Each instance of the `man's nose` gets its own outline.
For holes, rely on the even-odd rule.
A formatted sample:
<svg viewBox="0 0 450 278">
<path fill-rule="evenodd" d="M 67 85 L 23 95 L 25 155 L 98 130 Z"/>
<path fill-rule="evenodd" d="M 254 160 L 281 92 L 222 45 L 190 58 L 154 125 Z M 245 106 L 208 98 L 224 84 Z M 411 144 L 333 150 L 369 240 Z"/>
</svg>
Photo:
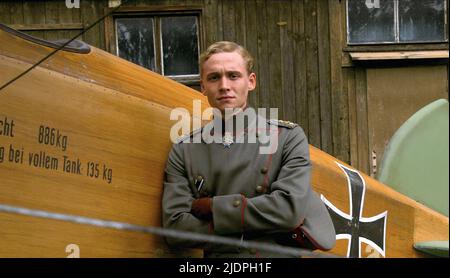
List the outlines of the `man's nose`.
<svg viewBox="0 0 450 278">
<path fill-rule="evenodd" d="M 226 76 L 222 76 L 220 79 L 219 88 L 221 91 L 228 91 L 230 89 L 229 84 L 229 82 Z"/>
</svg>

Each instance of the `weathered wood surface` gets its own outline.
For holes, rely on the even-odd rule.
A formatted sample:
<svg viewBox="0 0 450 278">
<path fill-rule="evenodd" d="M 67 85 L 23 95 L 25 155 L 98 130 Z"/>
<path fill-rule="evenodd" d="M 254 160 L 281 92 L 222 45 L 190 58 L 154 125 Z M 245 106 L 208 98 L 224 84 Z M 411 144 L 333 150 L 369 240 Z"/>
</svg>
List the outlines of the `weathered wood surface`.
<svg viewBox="0 0 450 278">
<path fill-rule="evenodd" d="M 381 52 L 356 52 L 350 53 L 350 57 L 354 60 L 385 60 L 408 59 L 449 59 L 449 52 L 444 50 L 433 50 L 431 51 L 413 51 Z"/>
<path fill-rule="evenodd" d="M 145 15 L 184 13 L 193 7 L 199 12 L 200 36 L 201 51 L 214 42 L 222 40 L 231 40 L 245 46 L 254 55 L 258 86 L 250 96 L 250 105 L 257 107 L 278 107 L 282 118 L 299 123 L 311 139 L 311 144 L 344 161 L 350 162 L 349 154 L 350 150 L 348 130 L 346 92 L 341 90 L 341 28 L 345 25 L 335 20 L 342 15 L 340 8 L 345 3 L 323 0 L 318 1 L 302 0 L 135 0 L 124 3 L 120 11 L 127 11 L 128 16 Z M 108 0 L 83 0 L 79 9 L 67 9 L 64 1 L 9 1 L 0 3 L 0 23 L 22 28 L 32 35 L 47 39 L 66 39 L 75 35 L 78 30 L 65 28 L 80 26 L 87 27 L 108 11 Z M 113 15 L 104 19 L 107 24 L 101 23 L 95 26 L 82 36 L 83 41 L 115 54 L 115 28 Z M 45 26 L 46 30 L 28 30 Z M 156 51 L 156 58 L 162 54 Z M 155 44 L 156 50 L 160 44 Z"/>
<path fill-rule="evenodd" d="M 194 6 L 199 19 L 200 50 L 204 50 L 211 43 L 225 39 L 232 40 L 246 47 L 255 56 L 258 87 L 250 96 L 250 105 L 257 107 L 279 107 L 284 119 L 299 123 L 309 136 L 311 144 L 369 174 L 373 174 L 372 143 L 369 139 L 371 125 L 382 125 L 381 121 L 370 123 L 370 99 L 366 96 L 371 93 L 365 86 L 371 86 L 367 81 L 366 65 L 351 60 L 350 54 L 354 53 L 393 52 L 399 53 L 431 51 L 434 55 L 427 54 L 418 56 L 433 59 L 411 59 L 405 64 L 405 55 L 388 55 L 385 66 L 395 68 L 399 66 L 407 71 L 412 67 L 425 63 L 443 63 L 446 76 L 448 71 L 443 53 L 435 55 L 440 50 L 448 53 L 448 42 L 374 45 L 347 45 L 346 1 L 274 0 L 132 0 L 122 3 L 122 10 L 127 11 L 127 16 L 157 15 L 162 14 L 167 15 L 192 11 Z M 83 0 L 80 9 L 67 9 L 63 0 L 20 1 L 4 0 L 0 2 L 0 23 L 18 27 L 35 36 L 47 39 L 67 39 L 94 22 L 109 10 L 107 0 Z M 86 42 L 114 54 L 115 31 L 114 18 L 125 14 L 115 13 L 83 35 L 82 39 Z M 420 86 L 420 81 L 414 79 L 403 81 L 394 74 L 390 80 L 382 80 L 381 84 L 391 84 L 393 78 L 401 85 L 416 84 Z M 432 83 L 447 85 L 448 81 L 439 79 L 440 73 L 424 67 L 424 74 L 430 73 L 437 76 Z M 429 90 L 414 90 L 412 98 L 430 96 Z M 383 137 L 377 144 L 387 141 L 391 137 Z M 403 112 L 404 106 L 399 106 L 396 111 Z M 401 123 L 390 123 L 399 129 Z M 415 103 L 415 112 L 422 107 Z M 162 55 L 157 50 L 156 59 Z M 389 104 L 389 96 L 383 104 Z M 198 89 L 198 84 L 190 85 Z M 356 133 L 362 134 L 356 139 Z M 443 92 L 448 94 L 447 88 Z"/>
<path fill-rule="evenodd" d="M 171 143 L 169 139 L 171 109 L 175 107 L 185 107 L 192 110 L 192 99 L 200 99 L 206 105 L 204 97 L 197 92 L 93 47 L 90 54 L 78 54 L 67 52 L 59 52 L 53 57 L 2 91 L 0 95 L 0 118 L 14 124 L 11 136 L 0 135 L 0 144 L 4 155 L 0 167 L 0 203 L 50 211 L 149 226 L 160 226 L 160 204 L 163 169 Z M 2 246 L 0 250 L 0 256 L 27 256 L 60 257 L 65 256 L 65 246 L 72 243 L 79 245 L 82 257 L 142 257 L 167 256 L 165 244 L 160 238 L 136 233 L 113 231 L 51 220 L 36 219 L 1 213 L 0 220 Z M 0 40 L 4 42 L 0 48 L 0 83 L 4 83 L 25 70 L 53 49 L 28 42 L 0 31 Z M 45 142 L 52 130 L 62 136 L 59 142 Z M 9 161 L 9 152 L 19 151 L 18 160 Z M 67 169 L 69 159 L 76 167 Z M 65 135 L 68 144 L 61 143 Z M 45 127 L 49 127 L 50 131 L 46 133 Z"/>
<path fill-rule="evenodd" d="M 169 131 L 173 122 L 169 117 L 172 107 L 182 107 L 192 111 L 192 100 L 201 99 L 203 108 L 207 107 L 206 99 L 197 92 L 93 47 L 90 54 L 79 54 L 62 51 L 8 87 L 0 93 L 0 120 L 12 127 L 0 136 L 0 147 L 3 153 L 0 160 L 0 203 L 54 212 L 71 214 L 148 226 L 160 226 L 160 203 L 164 165 L 170 146 Z M 29 217 L 0 212 L 0 257 L 67 257 L 66 246 L 77 243 L 81 257 L 150 257 L 173 256 L 160 237 Z M 366 186 L 363 202 L 361 216 L 367 218 L 386 213 L 385 257 L 409 257 L 420 256 L 411 248 L 414 242 L 428 240 L 448 240 L 448 218 L 441 215 L 388 188 L 365 175 L 361 174 Z M 349 180 L 337 163 L 345 164 L 311 146 L 311 156 L 313 163 L 313 187 L 342 213 L 350 214 Z M 53 50 L 0 31 L 0 83 L 5 83 Z M 366 241 L 359 246 L 363 257 L 377 257 L 382 255 Z M 348 239 L 340 239 L 332 252 L 347 256 Z M 51 142 L 52 128 L 61 135 L 60 144 Z M 75 168 L 67 167 L 69 159 Z M 65 135 L 67 145 L 61 143 Z M 195 252 L 182 255 L 199 255 Z"/>
</svg>

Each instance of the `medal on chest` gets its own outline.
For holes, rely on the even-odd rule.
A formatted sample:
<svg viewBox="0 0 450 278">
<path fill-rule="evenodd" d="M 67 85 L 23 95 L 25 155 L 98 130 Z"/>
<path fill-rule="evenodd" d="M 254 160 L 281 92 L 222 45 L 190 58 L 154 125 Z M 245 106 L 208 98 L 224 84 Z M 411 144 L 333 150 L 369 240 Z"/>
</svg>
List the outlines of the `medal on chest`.
<svg viewBox="0 0 450 278">
<path fill-rule="evenodd" d="M 231 132 L 225 132 L 225 134 L 222 139 L 222 144 L 223 144 L 225 148 L 230 148 L 231 144 L 235 143 L 234 142 L 233 136 Z"/>
</svg>

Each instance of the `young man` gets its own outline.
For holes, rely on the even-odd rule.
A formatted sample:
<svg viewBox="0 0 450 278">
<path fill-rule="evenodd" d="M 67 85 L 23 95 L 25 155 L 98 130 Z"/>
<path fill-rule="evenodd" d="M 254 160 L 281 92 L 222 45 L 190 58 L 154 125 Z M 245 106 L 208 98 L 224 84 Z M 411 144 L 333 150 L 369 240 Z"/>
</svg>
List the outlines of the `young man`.
<svg viewBox="0 0 450 278">
<path fill-rule="evenodd" d="M 329 215 L 325 207 L 310 185 L 311 169 L 307 139 L 302 129 L 296 124 L 284 121 L 268 120 L 261 116 L 249 113 L 242 127 L 235 128 L 238 116 L 252 109 L 247 109 L 247 94 L 256 87 L 256 75 L 252 72 L 253 60 L 249 53 L 243 47 L 231 42 L 217 42 L 210 46 L 201 56 L 200 60 L 202 93 L 207 96 L 210 105 L 220 111 L 213 121 L 174 144 L 169 156 L 165 173 L 164 191 L 162 201 L 163 227 L 168 228 L 200 233 L 234 237 L 238 239 L 262 241 L 272 243 L 281 243 L 298 247 L 328 249 L 333 247 L 335 240 L 335 231 Z M 167 237 L 168 244 L 175 247 L 203 247 L 205 257 L 275 257 L 284 255 L 221 245 L 207 244 Z M 262 140 L 251 141 L 252 134 L 258 138 L 266 136 L 268 130 L 274 134 L 277 141 L 269 152 L 261 152 Z M 214 133 L 220 133 L 221 142 L 208 140 Z M 210 126 L 221 116 L 219 128 Z M 203 140 L 197 141 L 191 139 L 199 134 Z M 240 109 L 229 116 L 228 109 Z"/>
</svg>

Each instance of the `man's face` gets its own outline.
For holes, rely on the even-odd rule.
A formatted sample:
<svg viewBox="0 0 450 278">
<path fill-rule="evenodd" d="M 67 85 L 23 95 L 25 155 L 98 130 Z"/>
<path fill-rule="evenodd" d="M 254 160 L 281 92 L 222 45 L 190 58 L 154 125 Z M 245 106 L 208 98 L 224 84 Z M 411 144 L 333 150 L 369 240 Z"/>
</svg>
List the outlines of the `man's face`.
<svg viewBox="0 0 450 278">
<path fill-rule="evenodd" d="M 225 52 L 211 55 L 203 64 L 201 80 L 201 89 L 203 94 L 208 97 L 209 104 L 213 107 L 218 108 L 223 114 L 226 108 L 245 108 L 247 104 L 247 100 L 248 92 L 254 89 L 256 85 L 256 76 L 254 73 L 248 74 L 246 67 L 245 61 L 239 53 L 235 52 L 229 53 Z"/>
</svg>

